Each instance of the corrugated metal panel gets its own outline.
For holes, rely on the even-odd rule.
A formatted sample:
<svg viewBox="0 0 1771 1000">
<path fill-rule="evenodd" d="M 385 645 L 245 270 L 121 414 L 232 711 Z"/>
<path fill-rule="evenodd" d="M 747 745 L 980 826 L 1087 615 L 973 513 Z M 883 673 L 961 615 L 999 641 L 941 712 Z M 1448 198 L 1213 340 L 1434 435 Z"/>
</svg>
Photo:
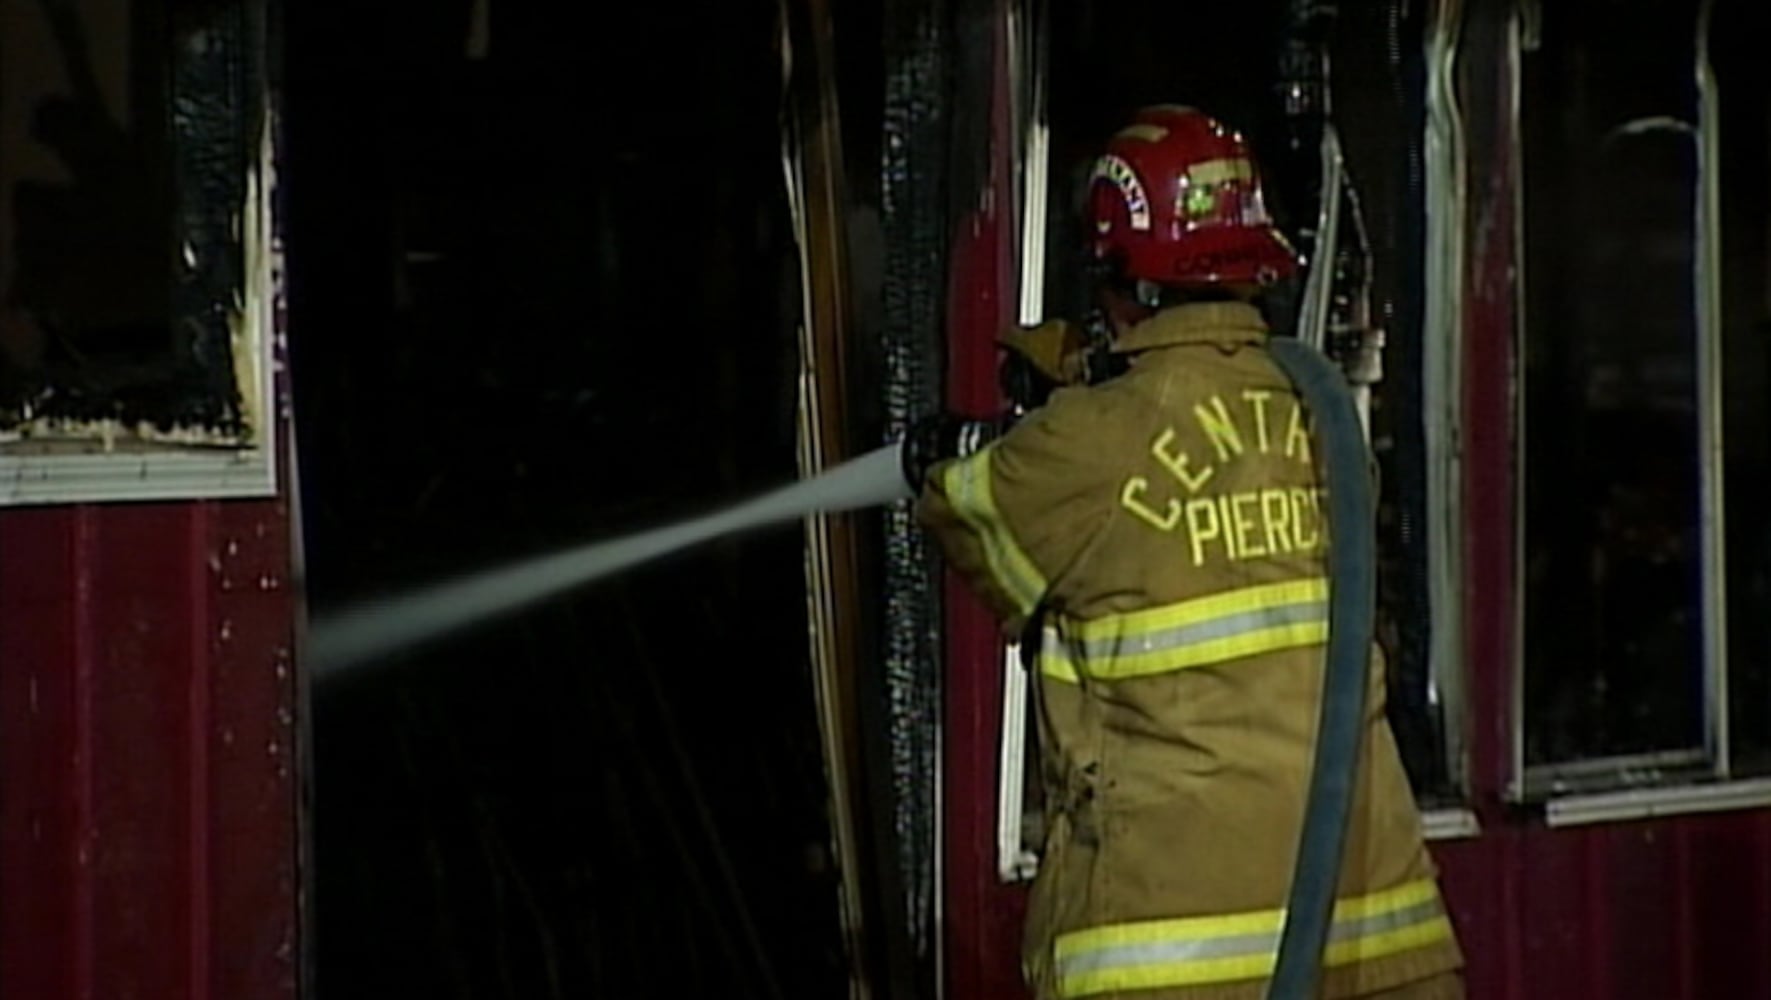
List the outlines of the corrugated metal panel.
<svg viewBox="0 0 1771 1000">
<path fill-rule="evenodd" d="M 1443 845 L 1435 852 L 1444 867 L 1443 882 L 1468 958 L 1468 995 L 1485 1000 L 1604 1000 L 1639 997 L 1693 1000 L 1771 996 L 1771 892 L 1771 814 L 1747 812 L 1563 830 L 1512 827 L 1490 831 L 1479 840 Z"/>
<path fill-rule="evenodd" d="M 946 672 L 943 762 L 945 833 L 945 916 L 948 938 L 946 997 L 1008 999 L 1025 995 L 1018 969 L 1025 888 L 1002 884 L 996 876 L 996 824 L 998 742 L 1002 715 L 1002 642 L 992 616 L 957 579 L 949 578 L 945 608 Z M 1016 253 L 1011 186 L 1011 131 L 1005 42 L 1007 4 L 999 1 L 961 4 L 962 35 L 992 40 L 990 95 L 959 95 L 959 100 L 988 100 L 990 134 L 974 140 L 989 147 L 965 153 L 989 158 L 976 212 L 960 221 L 950 259 L 948 406 L 964 414 L 996 414 L 1003 408 L 997 383 L 995 336 L 1016 320 Z"/>
<path fill-rule="evenodd" d="M 202 503 L 58 507 L 0 512 L 0 861 L 0 994 L 11 997 L 270 998 L 296 995 L 295 788 L 289 754 L 294 728 L 289 652 L 293 610 L 287 585 L 287 513 L 278 502 Z"/>
</svg>

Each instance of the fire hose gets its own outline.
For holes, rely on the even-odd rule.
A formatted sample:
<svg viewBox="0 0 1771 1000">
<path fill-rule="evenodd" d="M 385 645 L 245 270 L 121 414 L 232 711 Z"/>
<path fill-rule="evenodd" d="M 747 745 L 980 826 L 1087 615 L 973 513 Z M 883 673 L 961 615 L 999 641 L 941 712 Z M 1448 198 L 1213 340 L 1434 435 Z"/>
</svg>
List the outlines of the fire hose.
<svg viewBox="0 0 1771 1000">
<path fill-rule="evenodd" d="M 1366 706 L 1366 672 L 1376 619 L 1376 505 L 1364 424 L 1370 384 L 1378 380 L 1381 341 L 1367 319 L 1371 256 L 1358 199 L 1345 175 L 1338 136 L 1331 118 L 1329 52 L 1337 5 L 1323 0 L 1291 0 L 1280 58 L 1278 91 L 1293 154 L 1317 152 L 1318 182 L 1298 185 L 1304 195 L 1292 208 L 1315 207 L 1316 223 L 1306 243 L 1310 264 L 1295 337 L 1270 340 L 1271 353 L 1311 409 L 1324 449 L 1328 484 L 1330 601 L 1326 667 L 1310 783 L 1273 977 L 1268 983 L 1267 1000 L 1312 1000 L 1318 993 L 1344 856 Z M 1351 212 L 1351 247 L 1343 251 L 1342 205 Z M 1351 355 L 1350 371 L 1332 363 L 1324 353 L 1338 349 Z M 1342 330 L 1359 334 L 1357 343 L 1333 343 Z M 1309 174 L 1300 168 L 1292 177 L 1301 180 Z"/>
<path fill-rule="evenodd" d="M 1366 705 L 1366 672 L 1375 625 L 1376 554 L 1375 549 L 1375 504 L 1368 451 L 1356 406 L 1342 372 L 1315 349 L 1296 339 L 1272 338 L 1271 355 L 1305 399 L 1324 447 L 1329 513 L 1329 621 L 1326 668 L 1310 785 L 1275 970 L 1267 995 L 1270 1000 L 1309 1000 L 1316 995 L 1343 858 Z"/>
</svg>

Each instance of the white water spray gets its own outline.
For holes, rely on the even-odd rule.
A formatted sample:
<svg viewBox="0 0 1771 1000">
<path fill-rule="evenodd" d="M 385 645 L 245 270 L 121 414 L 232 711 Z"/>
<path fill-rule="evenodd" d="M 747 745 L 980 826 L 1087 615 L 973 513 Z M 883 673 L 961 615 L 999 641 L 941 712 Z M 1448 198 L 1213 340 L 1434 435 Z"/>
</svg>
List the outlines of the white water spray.
<svg viewBox="0 0 1771 1000">
<path fill-rule="evenodd" d="M 566 590 L 728 534 L 797 519 L 819 512 L 836 513 L 885 504 L 911 495 L 900 467 L 900 446 L 893 443 L 815 475 L 714 514 L 485 571 L 420 591 L 366 602 L 315 621 L 305 657 L 316 680 L 549 597 Z"/>
</svg>

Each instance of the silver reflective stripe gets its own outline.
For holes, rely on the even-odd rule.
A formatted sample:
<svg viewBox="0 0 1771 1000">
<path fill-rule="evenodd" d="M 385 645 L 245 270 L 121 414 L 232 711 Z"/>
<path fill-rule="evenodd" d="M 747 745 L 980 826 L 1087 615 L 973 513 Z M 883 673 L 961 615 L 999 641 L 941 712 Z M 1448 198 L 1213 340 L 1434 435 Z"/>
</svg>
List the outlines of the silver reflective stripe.
<svg viewBox="0 0 1771 1000">
<path fill-rule="evenodd" d="M 1265 954 L 1275 959 L 1280 935 L 1277 929 L 1273 932 L 1109 946 L 1057 959 L 1057 970 L 1060 978 L 1112 970 Z M 1438 899 L 1431 899 L 1405 908 L 1337 922 L 1331 928 L 1329 939 L 1332 943 L 1378 935 L 1429 922 L 1444 915 Z"/>
<path fill-rule="evenodd" d="M 1239 613 L 1154 632 L 1080 641 L 1065 640 L 1066 645 L 1084 659 L 1092 660 L 1121 657 L 1170 650 L 1289 625 L 1327 621 L 1327 601 L 1312 600 L 1306 602 L 1272 607 Z"/>
</svg>

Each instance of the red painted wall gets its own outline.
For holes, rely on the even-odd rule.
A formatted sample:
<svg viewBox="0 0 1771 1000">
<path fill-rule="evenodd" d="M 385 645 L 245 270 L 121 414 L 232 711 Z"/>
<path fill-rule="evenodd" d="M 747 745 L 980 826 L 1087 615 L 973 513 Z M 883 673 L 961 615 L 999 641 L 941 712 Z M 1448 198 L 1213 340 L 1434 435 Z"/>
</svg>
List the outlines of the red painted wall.
<svg viewBox="0 0 1771 1000">
<path fill-rule="evenodd" d="M 957 998 L 1009 998 L 1023 995 L 1018 960 L 1025 891 L 997 881 L 995 841 L 1003 644 L 992 616 L 956 578 L 949 577 L 944 615 L 947 661 L 943 729 L 944 777 L 943 789 L 948 997 Z M 1010 134 L 1006 66 L 998 24 L 989 176 L 976 211 L 958 229 L 951 252 L 952 281 L 949 290 L 949 404 L 957 413 L 993 417 L 1005 407 L 997 382 L 995 336 L 1017 318 L 1018 263 L 1013 233 L 1010 151 L 1003 139 Z"/>
<path fill-rule="evenodd" d="M 297 946 L 296 802 L 288 508 L 279 501 L 55 507 L 0 512 L 0 995 L 10 998 L 268 999 L 296 994 Z"/>
<path fill-rule="evenodd" d="M 1558 830 L 1514 824 L 1491 827 L 1475 840 L 1437 845 L 1446 896 L 1467 955 L 1469 995 L 1476 1000 L 1547 1000 L 1554 998 L 1700 1000 L 1771 997 L 1771 833 L 1771 812 L 1754 811 Z"/>
</svg>

